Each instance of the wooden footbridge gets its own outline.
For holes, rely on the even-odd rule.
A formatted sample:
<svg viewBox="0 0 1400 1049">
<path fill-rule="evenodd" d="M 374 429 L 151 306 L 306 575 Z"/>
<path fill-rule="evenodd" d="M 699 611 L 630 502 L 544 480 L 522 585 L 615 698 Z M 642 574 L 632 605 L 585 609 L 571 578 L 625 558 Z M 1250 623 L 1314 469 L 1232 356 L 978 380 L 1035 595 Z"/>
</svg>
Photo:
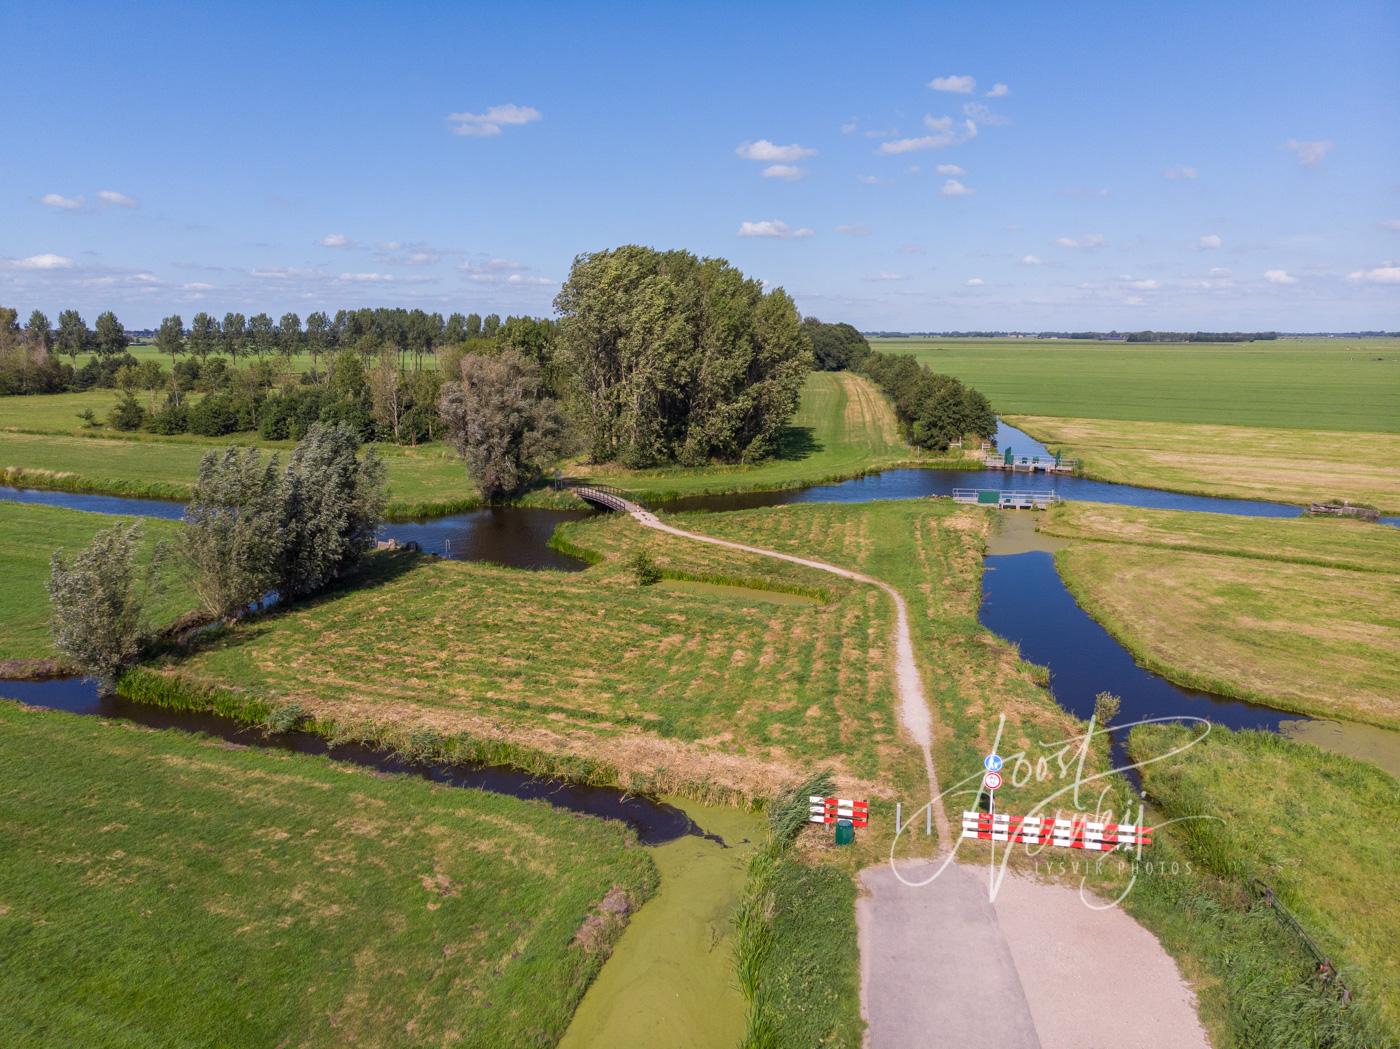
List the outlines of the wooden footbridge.
<svg viewBox="0 0 1400 1049">
<path fill-rule="evenodd" d="M 609 485 L 568 478 L 559 478 L 553 483 L 556 489 L 569 491 L 586 502 L 600 509 L 625 513 L 642 504 L 628 493 Z"/>
</svg>

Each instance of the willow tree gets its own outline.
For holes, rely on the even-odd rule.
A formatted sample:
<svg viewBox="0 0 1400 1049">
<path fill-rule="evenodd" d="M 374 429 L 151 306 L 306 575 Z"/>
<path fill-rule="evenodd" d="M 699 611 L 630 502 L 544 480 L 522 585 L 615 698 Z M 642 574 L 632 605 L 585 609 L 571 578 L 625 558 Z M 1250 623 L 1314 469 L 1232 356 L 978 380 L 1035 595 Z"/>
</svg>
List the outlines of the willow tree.
<svg viewBox="0 0 1400 1049">
<path fill-rule="evenodd" d="M 578 257 L 554 304 L 560 313 L 559 352 L 577 388 L 576 413 L 594 461 L 617 460 L 634 467 L 670 462 L 755 461 L 775 453 L 782 430 L 795 411 L 803 379 L 811 366 L 810 349 L 791 298 L 781 289 L 769 291 L 722 259 L 701 259 L 690 253 L 630 245 Z"/>
</svg>

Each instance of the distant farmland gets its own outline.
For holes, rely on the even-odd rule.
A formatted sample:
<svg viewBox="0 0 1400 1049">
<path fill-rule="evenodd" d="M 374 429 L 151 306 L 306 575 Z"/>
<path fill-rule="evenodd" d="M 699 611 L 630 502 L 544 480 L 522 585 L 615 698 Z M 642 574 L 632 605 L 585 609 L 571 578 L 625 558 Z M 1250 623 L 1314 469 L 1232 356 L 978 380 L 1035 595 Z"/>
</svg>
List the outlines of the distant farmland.
<svg viewBox="0 0 1400 1049">
<path fill-rule="evenodd" d="M 879 338 L 870 341 L 881 352 L 910 353 L 936 371 L 954 376 L 984 391 L 998 411 L 1010 414 L 1314 429 L 1356 432 L 1400 432 L 1400 339 L 1288 339 L 1250 343 L 1115 343 L 1025 339 Z"/>
</svg>

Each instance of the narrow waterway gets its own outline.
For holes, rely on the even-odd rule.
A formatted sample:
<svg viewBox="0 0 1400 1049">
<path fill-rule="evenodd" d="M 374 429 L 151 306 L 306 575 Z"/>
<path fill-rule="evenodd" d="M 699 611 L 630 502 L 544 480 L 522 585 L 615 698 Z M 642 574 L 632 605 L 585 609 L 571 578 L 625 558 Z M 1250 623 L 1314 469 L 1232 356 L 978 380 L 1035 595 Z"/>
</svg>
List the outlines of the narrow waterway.
<svg viewBox="0 0 1400 1049">
<path fill-rule="evenodd" d="M 456 787 L 483 790 L 519 798 L 541 800 L 565 810 L 623 822 L 634 829 L 643 845 L 658 845 L 691 836 L 714 839 L 676 805 L 609 787 L 591 786 L 532 776 L 511 767 L 412 762 L 386 751 L 357 743 L 330 743 L 321 736 L 306 731 L 269 732 L 217 714 L 174 710 L 100 693 L 93 681 L 77 678 L 57 678 L 38 681 L 0 680 L 0 696 L 34 706 L 77 714 L 123 719 L 158 729 L 173 728 L 210 735 L 232 743 L 327 757 L 383 772 L 409 774 Z"/>
<path fill-rule="evenodd" d="M 1278 732 L 1334 752 L 1372 762 L 1400 778 L 1400 732 L 1318 718 L 1179 686 L 1137 664 L 1132 655 L 1080 606 L 1066 588 L 1054 564 L 1053 553 L 1066 541 L 1036 532 L 1033 512 L 1006 511 L 1000 516 L 998 531 L 991 538 L 985 563 L 979 620 L 984 627 L 1016 644 L 1025 660 L 1049 668 L 1049 689 L 1063 708 L 1086 721 L 1094 712 L 1096 694 L 1106 691 L 1119 697 L 1122 705 L 1114 724 L 1129 725 L 1148 718 L 1181 717 L 1203 718 L 1223 727 Z M 1112 746 L 1115 765 L 1128 765 L 1123 733 L 1113 733 Z"/>
</svg>

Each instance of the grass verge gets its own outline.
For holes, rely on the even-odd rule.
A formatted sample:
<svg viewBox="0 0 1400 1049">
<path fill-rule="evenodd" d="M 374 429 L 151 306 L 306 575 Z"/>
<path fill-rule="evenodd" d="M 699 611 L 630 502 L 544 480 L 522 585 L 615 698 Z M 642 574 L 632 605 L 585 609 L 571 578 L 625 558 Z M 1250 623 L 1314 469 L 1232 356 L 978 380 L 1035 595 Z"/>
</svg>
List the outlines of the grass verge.
<svg viewBox="0 0 1400 1049">
<path fill-rule="evenodd" d="M 12 846 L 0 852 L 0 1043 L 117 1047 L 419 1045 L 553 1046 L 624 924 L 623 914 L 652 894 L 657 876 L 648 856 L 621 825 L 570 816 L 539 803 L 374 774 L 306 756 L 245 749 L 178 732 L 153 732 L 118 722 L 34 710 L 0 702 L 0 815 Z"/>
</svg>

